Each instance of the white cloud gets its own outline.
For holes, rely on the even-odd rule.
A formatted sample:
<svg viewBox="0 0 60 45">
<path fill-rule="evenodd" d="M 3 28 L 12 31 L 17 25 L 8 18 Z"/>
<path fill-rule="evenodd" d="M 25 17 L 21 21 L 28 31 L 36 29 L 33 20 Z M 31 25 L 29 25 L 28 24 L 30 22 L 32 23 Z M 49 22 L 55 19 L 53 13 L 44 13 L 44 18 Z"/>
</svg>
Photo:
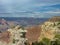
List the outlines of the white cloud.
<svg viewBox="0 0 60 45">
<path fill-rule="evenodd" d="M 54 14 L 60 14 L 60 9 L 54 9 L 56 10 L 47 11 L 43 13 L 48 13 L 52 14 L 56 13 Z"/>
<path fill-rule="evenodd" d="M 57 14 L 60 13 L 60 12 L 56 12 L 51 11 L 47 12 L 44 13 L 53 13 Z"/>
<path fill-rule="evenodd" d="M 0 14 L 0 17 L 28 17 L 41 18 L 48 18 L 54 16 L 60 16 L 60 13 L 47 13 L 35 12 L 29 13 L 31 12 L 20 12 L 22 13 L 17 13 L 16 15 L 16 13 L 4 14 Z"/>
<path fill-rule="evenodd" d="M 58 4 L 60 3 L 36 3 L 32 5 L 36 6 L 49 6 Z"/>
<path fill-rule="evenodd" d="M 32 2 L 29 2 L 30 0 L 0 0 L 1 2 L 0 4 L 3 4 L 3 7 L 4 7 L 6 13 L 7 12 L 7 13 L 10 12 L 10 13 L 14 13 L 12 15 L 8 14 L 8 15 L 0 15 L 0 16 L 3 16 L 4 17 L 4 16 L 11 17 L 12 16 L 12 17 L 40 17 L 41 18 L 41 17 L 44 17 L 45 18 L 45 17 L 54 16 L 54 15 L 59 15 L 60 14 L 60 10 L 58 9 L 58 10 L 55 10 L 56 8 L 53 7 L 53 8 L 48 6 L 56 5 L 56 4 L 60 4 L 60 3 L 56 3 L 56 2 L 55 3 L 46 3 L 46 2 L 45 3 L 39 2 L 39 3 L 35 2 L 32 0 Z M 45 9 L 45 10 L 43 10 L 45 12 L 41 13 L 41 11 L 39 11 L 39 9 Z M 19 14 L 14 14 L 15 12 L 21 12 Z M 38 11 L 37 12 L 35 8 L 38 8 Z M 47 6 L 47 8 L 41 8 L 45 6 L 46 7 Z M 50 9 L 49 11 L 45 11 L 47 10 Z M 34 3 L 32 3 L 33 1 Z M 54 10 L 51 9 L 54 9 Z M 29 11 L 31 11 L 29 12 Z M 47 1 L 47 0 L 46 0 Z M 49 7 L 49 8 L 48 8 Z M 51 10 L 51 11 L 50 11 Z M 54 10 L 55 10 L 55 11 Z M 58 10 L 59 10 L 59 11 Z M 3 12 L 3 11 L 2 11 Z M 39 12 L 38 11 L 39 11 Z"/>
</svg>

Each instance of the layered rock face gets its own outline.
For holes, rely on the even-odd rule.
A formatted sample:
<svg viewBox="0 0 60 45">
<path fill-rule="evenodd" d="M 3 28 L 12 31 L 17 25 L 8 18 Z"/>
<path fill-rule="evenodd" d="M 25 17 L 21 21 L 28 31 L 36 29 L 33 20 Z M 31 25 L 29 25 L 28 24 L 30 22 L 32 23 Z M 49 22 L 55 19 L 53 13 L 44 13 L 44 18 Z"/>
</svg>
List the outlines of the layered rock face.
<svg viewBox="0 0 60 45">
<path fill-rule="evenodd" d="M 0 45 L 8 45 L 9 42 L 10 44 L 10 32 L 6 31 L 7 32 L 0 33 Z"/>
<path fill-rule="evenodd" d="M 60 17 L 54 17 L 43 23 L 42 25 L 32 26 L 26 28 L 27 32 L 25 36 L 26 36 L 26 38 L 27 38 L 29 43 L 31 43 L 36 41 L 41 41 L 42 39 L 43 38 L 45 37 L 51 39 L 52 41 L 56 33 L 60 33 Z M 21 28 L 19 26 L 17 26 L 11 29 L 8 29 L 8 31 L 2 33 L 0 33 L 0 45 L 23 45 L 21 44 L 22 43 L 20 40 L 21 40 L 20 35 L 23 35 L 20 33 Z M 14 39 L 18 39 L 18 40 L 16 40 L 19 43 L 13 44 L 14 43 Z M 21 42 L 21 43 L 20 43 Z"/>
</svg>

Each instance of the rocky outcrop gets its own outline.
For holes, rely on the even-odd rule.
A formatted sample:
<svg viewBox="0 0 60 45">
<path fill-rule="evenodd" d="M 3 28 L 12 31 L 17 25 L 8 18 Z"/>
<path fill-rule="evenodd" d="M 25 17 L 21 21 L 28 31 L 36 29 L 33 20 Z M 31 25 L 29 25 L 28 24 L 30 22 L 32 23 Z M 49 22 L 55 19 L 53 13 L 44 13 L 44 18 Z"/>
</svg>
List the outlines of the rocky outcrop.
<svg viewBox="0 0 60 45">
<path fill-rule="evenodd" d="M 51 18 L 47 21 L 49 21 L 53 22 L 60 21 L 60 16 L 56 16 Z"/>
<path fill-rule="evenodd" d="M 50 18 L 48 21 L 44 22 L 45 23 L 41 25 L 42 32 L 39 38 L 40 41 L 43 37 L 44 37 L 48 38 L 52 40 L 53 40 L 54 37 L 56 33 L 59 33 L 60 35 L 60 17 L 52 17 L 54 18 Z"/>
</svg>

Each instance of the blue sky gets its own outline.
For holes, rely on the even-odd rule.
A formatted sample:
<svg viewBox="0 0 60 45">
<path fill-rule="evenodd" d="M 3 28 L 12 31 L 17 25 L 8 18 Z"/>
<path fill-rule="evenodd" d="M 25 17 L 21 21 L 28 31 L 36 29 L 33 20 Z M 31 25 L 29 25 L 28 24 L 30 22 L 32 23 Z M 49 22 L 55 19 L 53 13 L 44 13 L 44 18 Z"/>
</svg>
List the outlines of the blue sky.
<svg viewBox="0 0 60 45">
<path fill-rule="evenodd" d="M 33 17 L 46 18 L 54 16 L 60 16 L 60 0 L 0 0 L 0 17 Z"/>
</svg>

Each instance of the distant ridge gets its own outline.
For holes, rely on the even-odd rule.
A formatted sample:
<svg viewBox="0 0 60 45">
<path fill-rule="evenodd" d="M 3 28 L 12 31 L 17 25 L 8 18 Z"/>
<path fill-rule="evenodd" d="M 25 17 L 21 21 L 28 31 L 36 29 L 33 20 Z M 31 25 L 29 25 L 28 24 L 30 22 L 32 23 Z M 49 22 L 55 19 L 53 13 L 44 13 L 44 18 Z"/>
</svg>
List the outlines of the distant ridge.
<svg viewBox="0 0 60 45">
<path fill-rule="evenodd" d="M 4 25 L 8 25 L 7 21 L 6 20 L 2 18 L 1 20 L 0 18 L 0 24 Z"/>
</svg>

